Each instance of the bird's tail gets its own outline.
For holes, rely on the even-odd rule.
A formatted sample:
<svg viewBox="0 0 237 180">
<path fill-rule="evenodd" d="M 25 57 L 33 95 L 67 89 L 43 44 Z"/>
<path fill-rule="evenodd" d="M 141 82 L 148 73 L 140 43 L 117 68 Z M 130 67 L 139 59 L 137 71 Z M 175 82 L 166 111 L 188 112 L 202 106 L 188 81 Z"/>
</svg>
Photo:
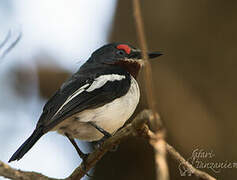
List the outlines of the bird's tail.
<svg viewBox="0 0 237 180">
<path fill-rule="evenodd" d="M 16 160 L 20 160 L 32 147 L 40 138 L 44 134 L 41 127 L 37 128 L 36 128 L 32 134 L 18 149 L 12 156 L 9 160 L 8 162 L 14 161 Z"/>
</svg>

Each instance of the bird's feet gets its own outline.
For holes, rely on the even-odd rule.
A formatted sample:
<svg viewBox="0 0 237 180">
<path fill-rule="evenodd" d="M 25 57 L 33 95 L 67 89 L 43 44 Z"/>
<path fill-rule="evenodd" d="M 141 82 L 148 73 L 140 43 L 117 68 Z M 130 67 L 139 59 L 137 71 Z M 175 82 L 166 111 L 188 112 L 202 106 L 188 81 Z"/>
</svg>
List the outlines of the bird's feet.
<svg viewBox="0 0 237 180">
<path fill-rule="evenodd" d="M 101 149 L 103 144 L 106 140 L 112 136 L 111 134 L 107 135 L 104 135 L 104 137 L 98 141 L 96 143 L 95 141 L 94 148 L 95 149 Z M 119 145 L 115 145 L 112 147 L 113 148 L 108 151 L 114 152 L 118 149 Z"/>
<path fill-rule="evenodd" d="M 109 134 L 107 134 L 105 135 L 99 140 L 94 143 L 94 149 L 100 149 L 105 141 L 106 140 L 113 135 Z"/>
</svg>

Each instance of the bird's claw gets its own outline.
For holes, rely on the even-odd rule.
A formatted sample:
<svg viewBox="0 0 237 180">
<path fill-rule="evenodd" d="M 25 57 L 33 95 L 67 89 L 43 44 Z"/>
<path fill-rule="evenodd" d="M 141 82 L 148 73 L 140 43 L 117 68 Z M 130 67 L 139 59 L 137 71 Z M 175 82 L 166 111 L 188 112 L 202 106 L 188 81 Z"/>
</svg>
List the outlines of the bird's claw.
<svg viewBox="0 0 237 180">
<path fill-rule="evenodd" d="M 97 149 L 101 149 L 102 146 L 105 141 L 112 136 L 111 134 L 107 134 L 102 137 L 104 138 L 102 138 L 98 141 L 96 142 L 94 148 Z"/>
</svg>

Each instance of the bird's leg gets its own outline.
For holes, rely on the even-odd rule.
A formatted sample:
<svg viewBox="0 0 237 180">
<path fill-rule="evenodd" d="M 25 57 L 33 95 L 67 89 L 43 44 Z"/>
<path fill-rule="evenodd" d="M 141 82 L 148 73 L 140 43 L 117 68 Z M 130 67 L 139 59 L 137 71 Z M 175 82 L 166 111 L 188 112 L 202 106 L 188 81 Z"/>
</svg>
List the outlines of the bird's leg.
<svg viewBox="0 0 237 180">
<path fill-rule="evenodd" d="M 111 134 L 102 128 L 97 125 L 93 122 L 88 122 L 89 124 L 95 128 L 105 136 L 101 139 L 107 140 L 106 139 L 112 136 Z"/>
<path fill-rule="evenodd" d="M 83 159 L 83 161 L 87 159 L 86 158 L 88 157 L 88 154 L 83 153 L 78 146 L 73 138 L 70 137 L 68 133 L 65 133 L 65 135 L 69 140 L 76 150 L 81 159 Z"/>
<path fill-rule="evenodd" d="M 87 122 L 91 125 L 104 135 L 104 137 L 98 141 L 96 143 L 96 147 L 100 148 L 103 142 L 107 139 L 112 136 L 110 133 L 105 130 L 94 123 L 92 122 Z M 112 151 L 116 151 L 118 147 L 119 146 L 115 146 L 110 150 Z"/>
<path fill-rule="evenodd" d="M 83 161 L 83 170 L 86 171 L 86 164 L 85 163 L 87 159 L 89 154 L 86 154 L 82 152 L 78 146 L 73 138 L 72 139 L 68 133 L 65 133 L 65 135 L 69 140 L 75 148 L 80 157 Z M 85 174 L 89 177 L 93 177 L 87 173 Z"/>
</svg>

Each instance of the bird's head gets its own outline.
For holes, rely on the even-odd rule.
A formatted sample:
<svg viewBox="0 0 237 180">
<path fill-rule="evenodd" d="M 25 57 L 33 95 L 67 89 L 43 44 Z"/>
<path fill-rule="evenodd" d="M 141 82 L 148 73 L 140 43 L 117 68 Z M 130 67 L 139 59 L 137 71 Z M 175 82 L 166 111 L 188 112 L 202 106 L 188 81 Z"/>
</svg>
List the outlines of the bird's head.
<svg viewBox="0 0 237 180">
<path fill-rule="evenodd" d="M 116 66 L 119 66 L 125 69 L 132 75 L 136 78 L 136 77 L 144 62 L 142 59 L 142 55 L 141 50 L 138 49 L 126 43 L 112 43 L 104 46 L 100 48 L 93 53 L 91 57 L 91 61 L 104 64 Z M 149 59 L 157 57 L 163 54 L 156 52 L 149 52 L 151 53 L 147 53 Z"/>
</svg>

